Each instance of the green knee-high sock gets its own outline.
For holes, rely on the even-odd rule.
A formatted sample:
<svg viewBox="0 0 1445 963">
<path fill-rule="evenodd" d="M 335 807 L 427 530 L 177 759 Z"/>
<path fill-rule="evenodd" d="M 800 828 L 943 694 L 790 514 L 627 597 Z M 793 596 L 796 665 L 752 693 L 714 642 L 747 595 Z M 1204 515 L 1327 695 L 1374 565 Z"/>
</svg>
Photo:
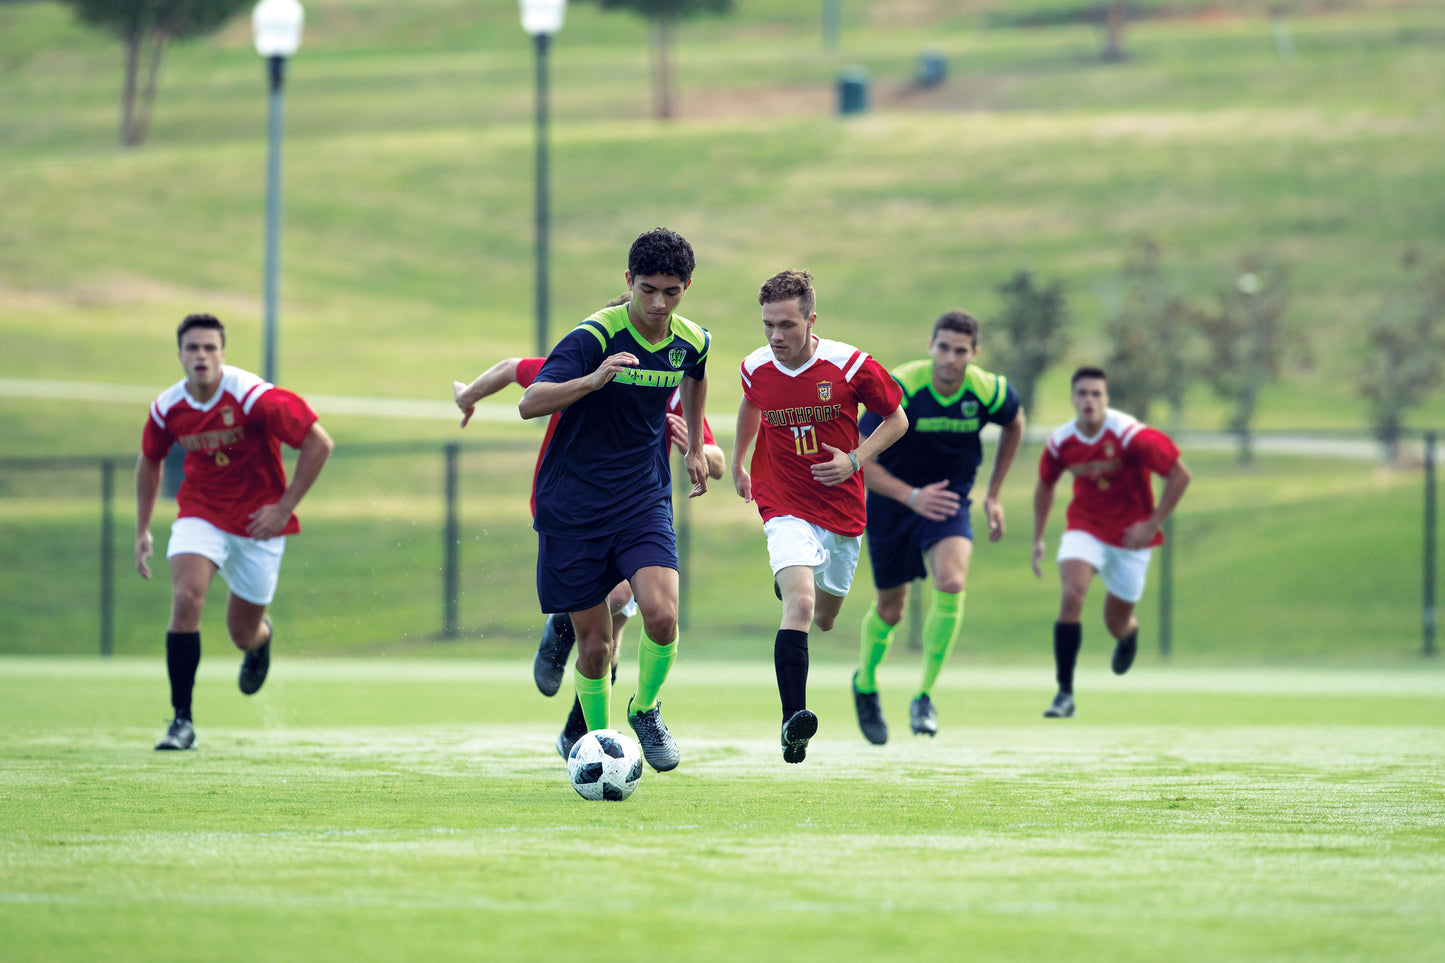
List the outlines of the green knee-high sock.
<svg viewBox="0 0 1445 963">
<path fill-rule="evenodd" d="M 659 645 L 651 640 L 644 631 L 641 637 L 639 652 L 639 682 L 636 696 L 632 703 L 630 711 L 635 712 L 650 710 L 656 704 L 658 695 L 676 656 L 678 640 L 674 639 L 671 644 Z"/>
<path fill-rule="evenodd" d="M 924 651 L 922 678 L 919 695 L 929 694 L 951 652 L 960 633 L 964 612 L 964 592 L 950 594 L 934 590 L 932 602 L 924 620 L 922 635 Z"/>
<path fill-rule="evenodd" d="M 858 692 L 870 693 L 877 691 L 876 670 L 883 661 L 892 643 L 895 626 L 890 626 L 878 615 L 875 603 L 864 616 L 861 627 L 860 663 L 856 681 Z"/>
<path fill-rule="evenodd" d="M 609 673 L 605 673 L 602 679 L 590 679 L 581 674 L 580 670 L 574 668 L 574 681 L 577 698 L 581 706 L 589 731 L 609 728 L 611 682 Z"/>
</svg>

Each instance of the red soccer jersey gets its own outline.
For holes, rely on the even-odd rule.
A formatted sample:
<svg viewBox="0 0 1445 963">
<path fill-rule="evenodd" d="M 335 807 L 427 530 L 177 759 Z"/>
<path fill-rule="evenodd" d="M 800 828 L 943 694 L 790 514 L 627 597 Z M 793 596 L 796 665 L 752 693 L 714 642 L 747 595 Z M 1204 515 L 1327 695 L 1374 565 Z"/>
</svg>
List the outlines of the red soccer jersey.
<svg viewBox="0 0 1445 963">
<path fill-rule="evenodd" d="M 764 520 L 783 515 L 796 516 L 837 534 L 856 537 L 864 531 L 866 520 L 863 477 L 860 471 L 838 486 L 825 486 L 814 479 L 810 466 L 833 458 L 825 443 L 843 451 L 854 451 L 859 445 L 858 410 L 860 404 L 881 417 L 888 417 L 901 403 L 901 389 L 882 366 L 865 353 L 848 344 L 814 337 L 814 355 L 802 368 L 793 371 L 778 365 L 769 346 L 759 348 L 742 361 L 741 374 L 744 398 L 761 412 L 761 423 L 750 467 L 754 499 Z"/>
<path fill-rule="evenodd" d="M 1179 458 L 1179 449 L 1166 435 L 1121 412 L 1109 408 L 1102 429 L 1092 438 L 1084 437 L 1073 420 L 1060 427 L 1050 437 L 1040 459 L 1039 478 L 1048 485 L 1054 485 L 1066 470 L 1075 476 L 1072 499 L 1067 510 L 1067 529 L 1087 532 L 1107 544 L 1122 548 L 1124 532 L 1131 524 L 1147 520 L 1155 505 L 1150 472 L 1167 476 Z M 1163 536 L 1160 531 L 1150 545 L 1162 544 Z"/>
<path fill-rule="evenodd" d="M 546 358 L 526 358 L 519 361 L 516 372 L 516 382 L 525 389 L 533 383 L 545 362 Z M 535 517 L 536 478 L 541 465 L 542 457 L 551 442 L 561 411 L 550 416 L 539 451 L 537 463 L 534 469 L 533 487 L 530 502 L 532 513 Z M 669 399 L 667 412 L 681 414 L 680 388 L 673 392 Z M 703 424 L 704 444 L 715 444 L 715 438 L 709 425 L 704 417 Z M 669 437 L 665 432 L 662 442 L 665 460 L 670 462 Z"/>
<path fill-rule="evenodd" d="M 187 452 L 184 464 L 185 478 L 178 492 L 179 517 L 199 517 L 229 533 L 244 536 L 253 511 L 278 501 L 287 484 L 279 444 L 300 448 L 318 417 L 300 396 L 270 384 L 249 372 L 224 364 L 220 385 L 210 400 L 202 405 L 188 394 L 184 379 L 164 391 L 151 405 L 142 440 L 142 455 L 154 461 L 163 461 L 173 443 L 179 443 Z M 280 534 L 287 535 L 301 531 L 294 513 Z"/>
</svg>

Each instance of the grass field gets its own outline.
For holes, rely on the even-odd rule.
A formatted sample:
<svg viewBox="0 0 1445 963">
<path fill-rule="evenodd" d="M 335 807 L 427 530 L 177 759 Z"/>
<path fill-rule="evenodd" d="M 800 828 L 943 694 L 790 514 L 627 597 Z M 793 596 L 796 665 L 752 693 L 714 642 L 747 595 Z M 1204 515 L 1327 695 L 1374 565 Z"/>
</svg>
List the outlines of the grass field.
<svg viewBox="0 0 1445 963">
<path fill-rule="evenodd" d="M 811 700 L 824 725 L 801 767 L 780 762 L 772 671 L 766 663 L 679 663 L 664 694 L 667 717 L 683 749 L 683 765 L 670 775 L 649 772 L 625 804 L 585 803 L 572 793 L 551 745 L 567 705 L 536 694 L 525 662 L 276 661 L 268 686 L 251 701 L 235 693 L 233 659 L 215 655 L 203 663 L 196 703 L 200 749 L 192 753 L 152 753 L 165 710 L 164 666 L 157 660 L 0 660 L 0 924 L 6 961 L 452 960 L 667 959 L 706 960 L 1433 960 L 1445 936 L 1445 689 L 1438 671 L 1140 671 L 1118 680 L 1093 664 L 1080 673 L 1078 718 L 1041 720 L 1052 687 L 1048 669 L 955 669 L 936 692 L 943 730 L 933 742 L 898 732 L 916 665 L 890 664 L 881 676 L 894 736 L 888 747 L 867 747 L 855 730 L 842 666 L 815 668 Z"/>
</svg>

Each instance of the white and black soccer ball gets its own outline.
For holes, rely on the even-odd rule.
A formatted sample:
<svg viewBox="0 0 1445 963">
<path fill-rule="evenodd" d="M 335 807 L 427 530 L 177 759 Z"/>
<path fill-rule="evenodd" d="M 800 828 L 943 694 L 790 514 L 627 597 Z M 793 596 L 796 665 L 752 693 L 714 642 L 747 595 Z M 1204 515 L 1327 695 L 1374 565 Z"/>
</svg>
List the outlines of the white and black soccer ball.
<svg viewBox="0 0 1445 963">
<path fill-rule="evenodd" d="M 574 744 L 567 761 L 569 779 L 575 791 L 585 799 L 619 801 L 628 798 L 638 786 L 643 770 L 643 760 L 639 745 L 631 738 L 612 728 L 589 731 Z"/>
</svg>

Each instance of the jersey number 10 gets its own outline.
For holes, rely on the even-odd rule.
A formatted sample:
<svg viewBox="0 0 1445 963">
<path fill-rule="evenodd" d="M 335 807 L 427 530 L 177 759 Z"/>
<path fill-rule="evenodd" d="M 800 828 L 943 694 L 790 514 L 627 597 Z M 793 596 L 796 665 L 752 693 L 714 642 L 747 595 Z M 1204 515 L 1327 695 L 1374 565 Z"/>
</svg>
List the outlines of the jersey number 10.
<svg viewBox="0 0 1445 963">
<path fill-rule="evenodd" d="M 810 425 L 804 426 L 795 426 L 791 428 L 794 439 L 796 454 L 801 455 L 818 453 L 818 442 L 814 426 Z"/>
</svg>

